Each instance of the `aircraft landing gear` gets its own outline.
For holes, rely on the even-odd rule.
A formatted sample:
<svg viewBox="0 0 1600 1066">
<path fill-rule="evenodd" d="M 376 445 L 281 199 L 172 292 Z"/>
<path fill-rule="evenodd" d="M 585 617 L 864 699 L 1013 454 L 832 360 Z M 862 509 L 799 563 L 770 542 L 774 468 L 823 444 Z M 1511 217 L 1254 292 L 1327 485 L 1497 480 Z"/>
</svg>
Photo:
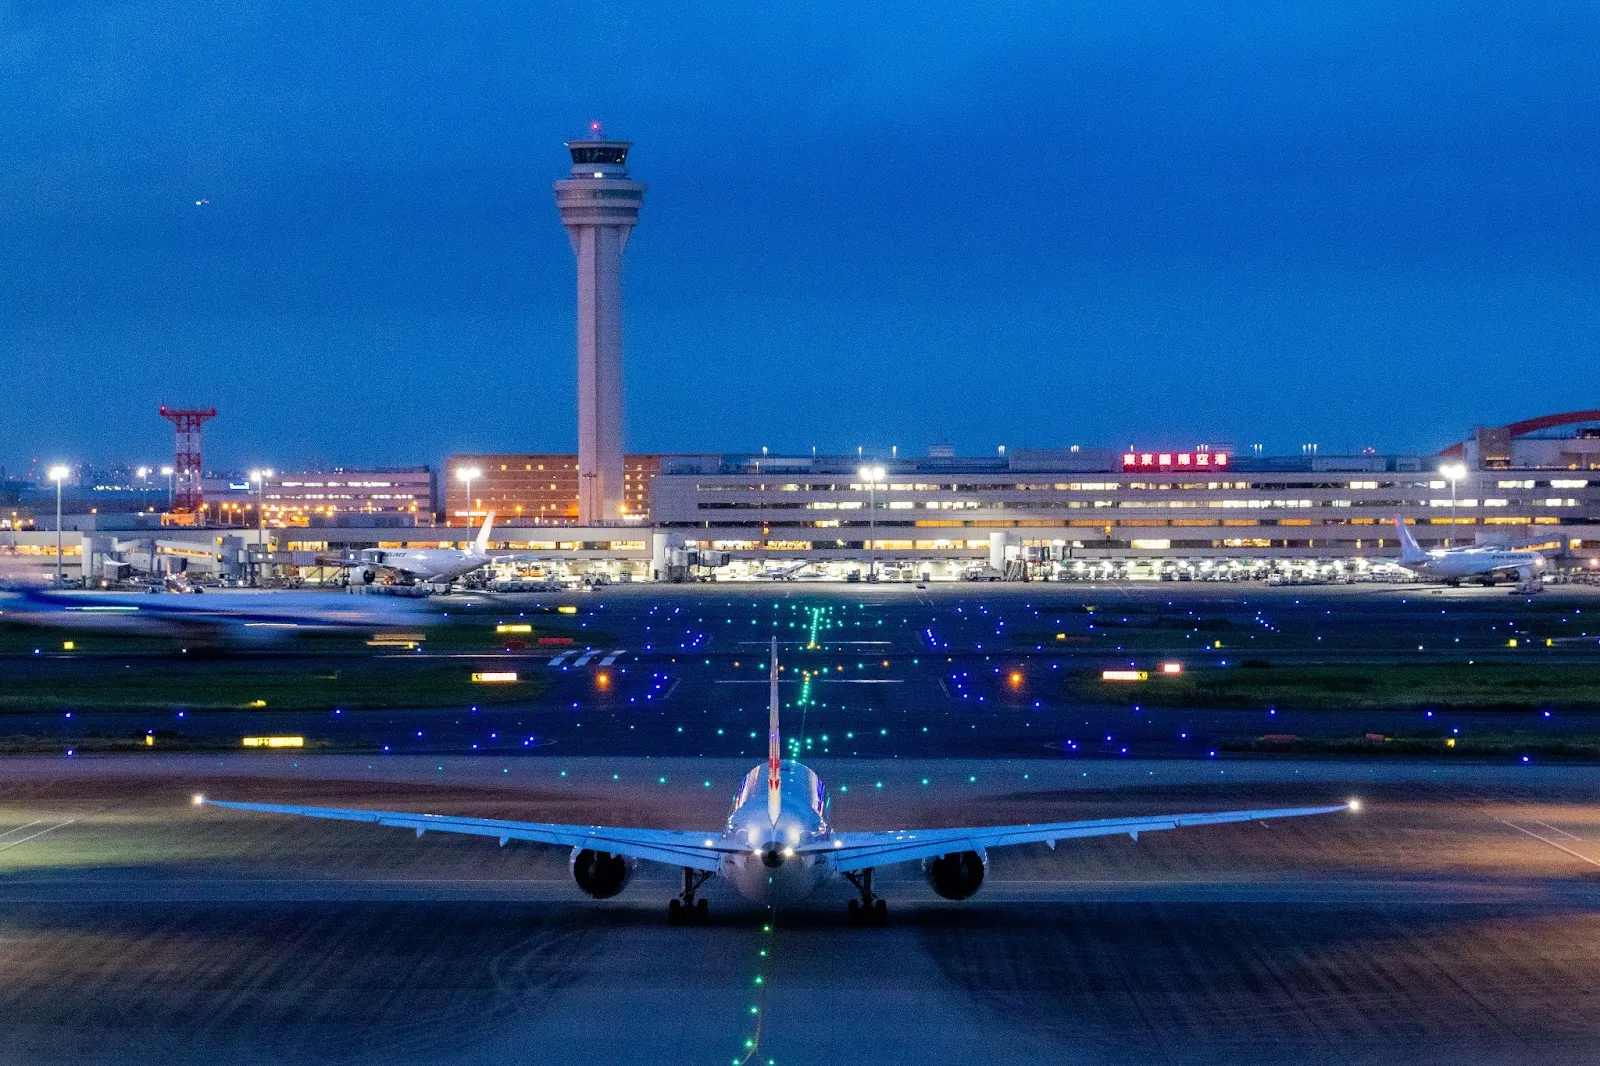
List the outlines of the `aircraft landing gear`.
<svg viewBox="0 0 1600 1066">
<path fill-rule="evenodd" d="M 697 890 L 714 875 L 710 872 L 696 870 L 685 866 L 683 870 L 683 891 L 681 895 L 671 900 L 668 906 L 668 925 L 707 924 L 709 916 L 708 900 L 696 897 Z"/>
<path fill-rule="evenodd" d="M 847 916 L 852 925 L 868 924 L 881 926 L 887 923 L 887 905 L 885 900 L 875 894 L 873 888 L 873 870 L 869 868 L 858 872 L 846 872 L 842 875 L 853 884 L 859 891 L 861 898 L 850 900 L 847 905 Z"/>
</svg>

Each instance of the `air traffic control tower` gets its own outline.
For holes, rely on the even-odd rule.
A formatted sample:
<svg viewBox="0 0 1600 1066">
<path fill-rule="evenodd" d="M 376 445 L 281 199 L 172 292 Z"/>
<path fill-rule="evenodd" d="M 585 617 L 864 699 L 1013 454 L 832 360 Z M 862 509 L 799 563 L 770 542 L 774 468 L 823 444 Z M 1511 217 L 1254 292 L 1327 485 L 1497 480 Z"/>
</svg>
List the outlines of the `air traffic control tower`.
<svg viewBox="0 0 1600 1066">
<path fill-rule="evenodd" d="M 591 124 L 588 139 L 566 143 L 573 161 L 569 178 L 553 183 L 556 201 L 577 258 L 577 300 L 579 521 L 584 524 L 621 518 L 624 513 L 624 481 L 622 361 L 622 255 L 638 216 L 645 186 L 629 179 L 625 161 L 632 142 L 604 139 L 598 122 Z"/>
</svg>

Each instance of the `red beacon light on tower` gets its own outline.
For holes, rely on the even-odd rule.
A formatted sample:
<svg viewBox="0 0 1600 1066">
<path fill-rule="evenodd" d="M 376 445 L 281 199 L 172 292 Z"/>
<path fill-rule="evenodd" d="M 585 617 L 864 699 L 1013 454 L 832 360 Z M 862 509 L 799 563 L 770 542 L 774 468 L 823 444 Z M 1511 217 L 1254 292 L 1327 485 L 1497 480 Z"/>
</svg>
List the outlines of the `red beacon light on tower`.
<svg viewBox="0 0 1600 1066">
<path fill-rule="evenodd" d="M 1229 468 L 1230 456 L 1227 452 L 1206 450 L 1182 451 L 1154 451 L 1128 450 L 1122 454 L 1122 468 L 1126 471 L 1150 470 L 1155 471 L 1212 470 Z"/>
</svg>

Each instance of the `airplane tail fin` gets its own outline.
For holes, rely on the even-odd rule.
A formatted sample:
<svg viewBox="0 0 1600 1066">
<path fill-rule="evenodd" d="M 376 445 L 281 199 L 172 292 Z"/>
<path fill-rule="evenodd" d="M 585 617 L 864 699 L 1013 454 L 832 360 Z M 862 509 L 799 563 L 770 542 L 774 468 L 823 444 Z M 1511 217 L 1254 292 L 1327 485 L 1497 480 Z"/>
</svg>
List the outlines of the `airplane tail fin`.
<svg viewBox="0 0 1600 1066">
<path fill-rule="evenodd" d="M 771 642 L 769 682 L 769 736 L 767 774 L 767 805 L 770 822 L 775 825 L 778 819 L 781 807 L 781 745 L 779 727 L 779 670 L 777 654 L 777 642 L 775 636 Z"/>
<path fill-rule="evenodd" d="M 1425 561 L 1428 557 L 1426 552 L 1422 550 L 1400 516 L 1396 516 L 1395 521 L 1402 549 L 1399 562 L 1403 564 Z"/>
<path fill-rule="evenodd" d="M 474 542 L 474 549 L 477 554 L 486 555 L 493 522 L 495 517 L 495 512 L 491 510 L 486 516 L 485 521 Z"/>
</svg>

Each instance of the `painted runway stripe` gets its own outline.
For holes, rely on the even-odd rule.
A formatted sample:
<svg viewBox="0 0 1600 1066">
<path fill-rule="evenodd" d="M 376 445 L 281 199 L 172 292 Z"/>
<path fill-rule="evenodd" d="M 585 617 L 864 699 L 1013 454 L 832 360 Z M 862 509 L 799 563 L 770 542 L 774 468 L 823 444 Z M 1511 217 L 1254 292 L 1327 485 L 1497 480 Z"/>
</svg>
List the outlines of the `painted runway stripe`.
<svg viewBox="0 0 1600 1066">
<path fill-rule="evenodd" d="M 867 645 L 885 646 L 895 643 L 889 640 L 837 640 L 824 638 L 819 639 L 818 643 L 826 644 L 830 646 Z M 780 640 L 779 647 L 806 647 L 810 642 L 803 640 L 788 641 Z M 740 641 L 736 643 L 742 646 L 751 646 L 766 649 L 770 645 L 765 641 Z"/>
<path fill-rule="evenodd" d="M 574 668 L 586 666 L 597 653 L 593 651 L 586 651 L 571 663 Z"/>
<path fill-rule="evenodd" d="M 552 658 L 548 664 L 550 668 L 556 668 L 562 665 L 565 660 L 570 656 L 574 654 L 573 652 L 564 652 Z"/>
<path fill-rule="evenodd" d="M 1536 821 L 1534 824 L 1581 844 L 1586 842 L 1582 837 L 1552 825 L 1546 822 Z"/>
<path fill-rule="evenodd" d="M 0 845 L 0 851 L 4 851 L 30 841 L 44 835 L 72 824 L 80 820 L 82 816 L 78 816 L 37 831 L 27 836 Z"/>
<path fill-rule="evenodd" d="M 1558 842 L 1508 820 L 1498 819 L 1501 823 L 1593 866 L 1600 867 L 1600 862 L 1563 845 Z"/>
<path fill-rule="evenodd" d="M 616 649 L 604 657 L 599 664 L 601 666 L 609 666 L 613 664 L 618 657 L 626 652 L 626 649 Z"/>
<path fill-rule="evenodd" d="M 853 684 L 903 684 L 908 683 L 903 679 L 838 679 L 813 677 L 809 681 L 814 684 L 834 684 L 838 683 Z M 768 685 L 767 680 L 733 679 L 714 679 L 712 684 L 761 685 Z"/>
<path fill-rule="evenodd" d="M 44 819 L 37 819 L 28 823 L 0 833 L 0 841 L 9 836 L 23 832 L 32 827 L 41 823 Z"/>
</svg>

